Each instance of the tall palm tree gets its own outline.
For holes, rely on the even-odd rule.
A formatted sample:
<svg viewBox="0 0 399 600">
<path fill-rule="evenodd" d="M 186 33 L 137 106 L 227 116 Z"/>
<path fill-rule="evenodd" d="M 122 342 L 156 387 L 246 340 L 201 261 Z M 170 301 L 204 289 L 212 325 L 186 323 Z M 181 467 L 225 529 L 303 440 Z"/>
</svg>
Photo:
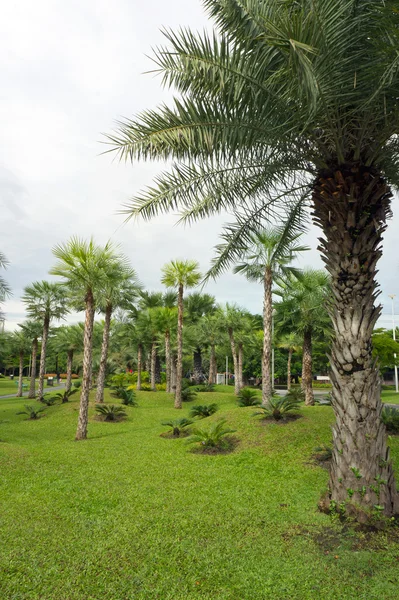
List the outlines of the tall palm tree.
<svg viewBox="0 0 399 600">
<path fill-rule="evenodd" d="M 172 358 L 171 337 L 176 329 L 177 323 L 177 310 L 175 307 L 171 308 L 166 306 L 155 308 L 154 311 L 157 330 L 164 336 L 166 372 L 166 392 L 172 392 L 171 378 Z"/>
<path fill-rule="evenodd" d="M 298 269 L 294 268 L 291 264 L 298 254 L 310 248 L 299 244 L 302 228 L 297 212 L 293 210 L 293 214 L 284 225 L 259 229 L 250 235 L 249 243 L 242 247 L 241 255 L 236 258 L 242 261 L 234 267 L 233 272 L 244 274 L 249 281 L 255 281 L 263 283 L 263 331 L 264 329 L 262 360 L 262 404 L 265 405 L 271 400 L 273 384 L 271 377 L 272 336 L 272 321 L 273 317 L 272 294 L 273 284 L 293 273 L 298 273 Z M 222 272 L 226 267 L 229 259 L 224 255 L 229 243 L 228 239 L 225 244 L 218 246 L 218 252 L 212 268 L 208 274 L 214 277 Z"/>
<path fill-rule="evenodd" d="M 123 159 L 174 160 L 171 170 L 158 177 L 156 183 L 136 198 L 128 212 L 151 217 L 161 212 L 181 210 L 184 221 L 200 218 L 228 209 L 236 215 L 236 221 L 228 227 L 232 252 L 239 247 L 266 214 L 295 195 L 299 207 L 311 202 L 315 220 L 323 232 L 321 251 L 332 280 L 330 311 L 335 333 L 331 355 L 333 405 L 336 417 L 333 457 L 329 487 L 331 500 L 339 506 L 346 501 L 356 513 L 356 506 L 372 512 L 377 504 L 385 516 L 399 512 L 399 502 L 382 422 L 379 373 L 372 356 L 371 335 L 381 309 L 375 303 L 377 286 L 376 269 L 392 196 L 391 187 L 399 187 L 399 161 L 397 127 L 399 104 L 399 80 L 398 76 L 399 16 L 396 0 L 202 0 L 216 27 L 215 35 L 184 30 L 166 33 L 168 47 L 157 51 L 156 62 L 166 85 L 174 85 L 178 95 L 171 109 L 165 105 L 122 123 L 110 142 Z M 388 482 L 376 493 L 375 478 Z M 348 489 L 356 490 L 348 500 Z"/>
<path fill-rule="evenodd" d="M 213 314 L 216 310 L 215 298 L 212 295 L 195 292 L 185 298 L 184 305 L 185 317 L 189 326 L 193 329 L 193 338 L 195 339 L 193 355 L 193 376 L 196 383 L 200 384 L 202 379 L 202 374 L 203 370 L 202 365 L 202 361 L 203 337 L 201 337 L 198 327 L 205 316 Z"/>
<path fill-rule="evenodd" d="M 11 289 L 5 279 L 1 276 L 0 277 L 0 303 L 4 301 L 5 299 L 11 295 Z M 0 254 L 0 268 L 6 269 L 9 263 L 9 262 L 5 256 L 1 251 Z M 0 317 L 2 313 L 0 311 Z"/>
<path fill-rule="evenodd" d="M 80 323 L 76 325 L 68 326 L 63 326 L 57 329 L 53 343 L 55 348 L 58 353 L 66 353 L 67 355 L 66 381 L 65 392 L 70 392 L 72 385 L 72 374 L 74 354 L 77 351 L 83 349 L 83 336 L 84 332 Z"/>
<path fill-rule="evenodd" d="M 43 329 L 41 339 L 41 350 L 39 371 L 38 394 L 39 401 L 43 396 L 46 355 L 50 324 L 53 319 L 59 320 L 65 316 L 68 311 L 65 290 L 61 284 L 44 281 L 37 281 L 26 287 L 21 300 L 25 303 L 28 316 L 32 319 L 43 322 Z"/>
<path fill-rule="evenodd" d="M 294 333 L 302 335 L 302 349 L 303 353 L 302 366 L 302 385 L 305 395 L 305 405 L 314 405 L 312 362 L 312 344 L 316 336 L 322 337 L 331 333 L 331 322 L 325 308 L 330 294 L 330 279 L 324 271 L 309 269 L 304 269 L 299 280 L 293 276 L 277 293 L 282 295 L 282 300 L 276 303 L 276 327 L 282 333 Z"/>
<path fill-rule="evenodd" d="M 287 366 L 287 391 L 289 392 L 291 389 L 291 371 L 292 357 L 293 353 L 299 350 L 301 346 L 301 343 L 297 333 L 295 332 L 291 332 L 281 336 L 276 345 L 280 348 L 288 351 Z"/>
<path fill-rule="evenodd" d="M 11 343 L 13 350 L 18 357 L 19 363 L 19 370 L 18 387 L 17 396 L 22 398 L 23 394 L 23 381 L 24 359 L 25 355 L 30 352 L 31 346 L 31 341 L 24 331 L 22 329 L 13 332 L 11 338 Z"/>
<path fill-rule="evenodd" d="M 91 383 L 92 363 L 92 344 L 94 317 L 99 295 L 112 277 L 113 271 L 118 272 L 116 268 L 120 258 L 115 247 L 109 242 L 103 247 L 96 244 L 92 239 L 88 242 L 73 236 L 67 243 L 55 246 L 53 253 L 58 262 L 51 270 L 51 274 L 62 277 L 65 285 L 69 292 L 71 303 L 78 308 L 85 306 L 85 311 L 83 371 L 79 414 L 77 430 L 75 440 L 82 440 L 87 438 L 89 396 Z"/>
<path fill-rule="evenodd" d="M 182 370 L 183 348 L 183 313 L 184 307 L 183 303 L 184 295 L 184 289 L 195 287 L 200 282 L 201 276 L 198 263 L 192 260 L 175 260 L 165 265 L 162 269 L 162 277 L 161 282 L 167 287 L 177 289 L 178 295 L 178 312 L 177 343 L 176 388 L 174 406 L 178 409 L 182 409 Z"/>
<path fill-rule="evenodd" d="M 35 387 L 36 379 L 37 357 L 38 347 L 39 343 L 38 340 L 42 334 L 43 330 L 43 325 L 41 322 L 33 320 L 28 320 L 23 323 L 19 325 L 22 331 L 31 342 L 31 357 L 30 380 L 30 385 L 28 394 L 28 398 L 31 399 L 35 398 L 36 392 Z"/>
</svg>

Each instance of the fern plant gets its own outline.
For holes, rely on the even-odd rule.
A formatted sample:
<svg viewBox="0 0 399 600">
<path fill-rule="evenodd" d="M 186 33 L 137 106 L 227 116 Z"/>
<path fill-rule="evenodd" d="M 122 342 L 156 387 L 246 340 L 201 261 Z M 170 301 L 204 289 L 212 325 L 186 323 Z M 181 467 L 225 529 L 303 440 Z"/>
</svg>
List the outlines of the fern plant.
<svg viewBox="0 0 399 600">
<path fill-rule="evenodd" d="M 228 448 L 229 445 L 226 439 L 226 435 L 237 431 L 226 426 L 226 421 L 225 419 L 212 423 L 207 430 L 197 428 L 193 429 L 192 434 L 187 442 L 188 444 L 199 443 L 201 447 L 208 449 L 211 448 L 222 450 Z"/>
<path fill-rule="evenodd" d="M 164 421 L 161 424 L 168 427 L 170 432 L 174 437 L 178 437 L 182 434 L 184 429 L 193 423 L 193 421 L 189 419 L 185 418 L 180 419 Z"/>
<path fill-rule="evenodd" d="M 218 405 L 215 403 L 208 405 L 199 405 L 193 406 L 190 412 L 190 416 L 192 417 L 205 418 L 210 416 L 215 413 L 218 409 Z"/>
<path fill-rule="evenodd" d="M 249 388 L 242 388 L 239 393 L 237 399 L 238 405 L 241 407 L 256 406 L 261 404 L 260 400 L 257 393 L 255 389 Z"/>
<path fill-rule="evenodd" d="M 123 388 L 120 393 L 121 404 L 127 406 L 137 406 L 137 403 L 135 399 L 135 392 L 131 389 L 127 389 Z"/>
<path fill-rule="evenodd" d="M 121 419 L 127 416 L 125 409 L 121 406 L 101 404 L 96 405 L 95 409 L 97 413 L 104 417 L 104 421 L 116 421 Z"/>
<path fill-rule="evenodd" d="M 196 399 L 197 395 L 197 391 L 192 387 L 186 387 L 182 389 L 182 401 L 185 402 L 190 402 Z"/>
<path fill-rule="evenodd" d="M 45 411 L 45 407 L 41 407 L 37 408 L 30 405 L 25 405 L 25 410 L 23 411 L 19 411 L 16 415 L 25 414 L 29 416 L 27 417 L 31 420 L 36 420 L 40 418 L 41 416 L 40 412 L 41 413 Z"/>
<path fill-rule="evenodd" d="M 252 416 L 260 415 L 264 418 L 272 418 L 278 421 L 284 418 L 284 416 L 295 411 L 301 407 L 299 401 L 290 399 L 287 395 L 286 397 L 279 397 L 271 398 L 265 406 L 260 406 L 259 409 L 261 409 Z"/>
</svg>

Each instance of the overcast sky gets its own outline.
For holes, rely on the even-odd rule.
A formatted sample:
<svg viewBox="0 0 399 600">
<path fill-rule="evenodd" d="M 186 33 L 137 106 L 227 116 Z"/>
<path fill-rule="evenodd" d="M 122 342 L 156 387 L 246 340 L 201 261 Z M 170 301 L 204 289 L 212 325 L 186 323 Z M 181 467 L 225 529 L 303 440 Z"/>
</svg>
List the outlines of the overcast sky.
<svg viewBox="0 0 399 600">
<path fill-rule="evenodd" d="M 24 308 L 19 298 L 25 285 L 48 277 L 48 271 L 53 263 L 51 247 L 75 234 L 103 243 L 110 239 L 120 243 L 147 289 L 160 289 L 160 270 L 163 264 L 173 258 L 193 258 L 198 260 L 204 272 L 209 265 L 222 223 L 229 219 L 219 217 L 189 228 L 176 227 L 174 215 L 163 216 L 149 223 L 137 222 L 123 225 L 123 219 L 117 212 L 134 193 L 150 182 L 160 168 L 153 164 L 126 165 L 113 162 L 110 155 L 102 155 L 101 132 L 111 132 L 118 118 L 132 116 L 140 110 L 153 107 L 170 95 L 160 88 L 160 78 L 142 74 L 153 67 L 148 57 L 152 47 L 162 43 L 161 27 L 187 26 L 200 30 L 207 24 L 200 0 L 68 0 L 16 0 L 3 3 L 0 24 L 0 97 L 0 145 L 1 249 L 11 262 L 6 277 L 13 289 L 13 298 L 5 303 L 6 328 L 11 329 L 24 318 Z M 395 215 L 388 230 L 379 275 L 385 314 L 391 311 L 388 294 L 396 293 L 399 313 L 399 261 L 398 252 L 399 216 Z M 261 312 L 261 289 L 238 276 L 227 274 L 216 284 L 210 284 L 206 291 L 215 294 L 219 302 L 235 302 L 255 312 Z M 316 249 L 317 230 L 311 229 L 307 241 L 313 249 L 301 263 L 319 267 L 321 263 Z M 389 318 L 380 322 L 389 326 Z"/>
</svg>

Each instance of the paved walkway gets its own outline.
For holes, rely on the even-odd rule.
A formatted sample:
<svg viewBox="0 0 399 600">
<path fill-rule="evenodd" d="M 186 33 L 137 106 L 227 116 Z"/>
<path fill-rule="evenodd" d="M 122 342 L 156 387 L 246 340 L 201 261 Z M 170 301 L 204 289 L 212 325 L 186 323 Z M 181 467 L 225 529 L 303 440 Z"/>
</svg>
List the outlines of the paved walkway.
<svg viewBox="0 0 399 600">
<path fill-rule="evenodd" d="M 65 384 L 63 384 L 59 386 L 50 387 L 46 387 L 44 388 L 44 392 L 45 394 L 53 391 L 57 391 L 61 390 L 65 388 Z M 0 399 L 14 398 L 17 398 L 16 394 L 17 392 L 14 394 L 6 395 L 2 395 L 1 394 Z M 23 392 L 23 397 L 27 397 L 29 392 L 29 390 Z"/>
</svg>

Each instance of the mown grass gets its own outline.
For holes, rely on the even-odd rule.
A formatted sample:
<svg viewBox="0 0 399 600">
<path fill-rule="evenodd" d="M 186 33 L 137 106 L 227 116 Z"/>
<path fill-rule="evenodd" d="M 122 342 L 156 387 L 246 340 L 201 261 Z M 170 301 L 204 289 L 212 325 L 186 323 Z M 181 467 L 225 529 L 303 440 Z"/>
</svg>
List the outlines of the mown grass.
<svg viewBox="0 0 399 600">
<path fill-rule="evenodd" d="M 393 404 L 399 404 L 399 394 L 396 393 L 395 390 L 383 390 L 382 393 L 382 401 L 386 403 Z"/>
<path fill-rule="evenodd" d="M 342 525 L 317 511 L 317 502 L 328 481 L 328 473 L 310 461 L 315 446 L 330 442 L 333 417 L 331 407 L 302 408 L 303 418 L 282 425 L 251 418 L 254 408 L 238 408 L 230 387 L 223 392 L 198 394 L 199 403 L 217 402 L 221 410 L 198 425 L 205 428 L 210 421 L 225 417 L 240 441 L 234 453 L 210 456 L 193 453 L 183 439 L 166 439 L 159 436 L 166 428 L 159 423 L 167 419 L 188 416 L 191 402 L 180 411 L 173 410 L 171 397 L 165 393 L 138 393 L 138 408 L 127 408 L 128 420 L 116 424 L 97 421 L 91 406 L 88 441 L 74 442 L 78 405 L 76 395 L 69 403 L 49 408 L 40 421 L 28 421 L 16 415 L 27 399 L 3 399 L 0 403 L 1 510 L 0 597 L 9 600 L 145 600 L 171 600 L 358 599 L 397 598 L 399 547 L 384 534 L 362 534 L 342 530 Z M 399 438 L 391 439 L 395 466 L 399 467 Z M 107 391 L 106 401 L 115 403 Z"/>
</svg>

